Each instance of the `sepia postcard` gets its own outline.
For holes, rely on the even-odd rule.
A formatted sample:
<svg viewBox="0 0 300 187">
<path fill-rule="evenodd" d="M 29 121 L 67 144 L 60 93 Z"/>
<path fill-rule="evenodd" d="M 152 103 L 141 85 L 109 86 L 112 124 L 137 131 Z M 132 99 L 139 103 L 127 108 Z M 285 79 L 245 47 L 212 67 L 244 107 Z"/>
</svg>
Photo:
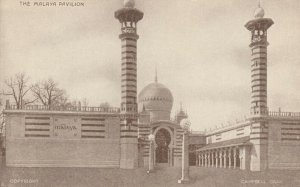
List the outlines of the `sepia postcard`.
<svg viewBox="0 0 300 187">
<path fill-rule="evenodd" d="M 300 187 L 300 176 L 300 68 L 300 0 L 84 0 L 0 0 L 0 187 L 158 187 L 162 186 L 245 187 Z"/>
</svg>

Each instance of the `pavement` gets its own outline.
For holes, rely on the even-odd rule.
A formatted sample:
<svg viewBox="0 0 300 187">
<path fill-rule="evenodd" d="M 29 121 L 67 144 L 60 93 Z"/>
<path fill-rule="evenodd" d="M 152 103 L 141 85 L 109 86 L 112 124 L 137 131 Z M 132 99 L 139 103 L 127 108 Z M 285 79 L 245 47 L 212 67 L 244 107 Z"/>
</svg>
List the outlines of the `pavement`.
<svg viewBox="0 0 300 187">
<path fill-rule="evenodd" d="M 186 184 L 178 184 L 177 182 L 181 177 L 181 169 L 179 168 L 162 167 L 156 166 L 154 172 L 147 174 L 147 168 L 140 168 L 131 170 L 117 169 L 93 168 L 10 168 L 1 166 L 0 181 L 1 187 L 28 187 L 36 186 L 41 187 L 104 187 L 160 187 L 193 186 L 197 187 L 201 186 L 206 187 L 267 187 L 300 187 L 300 171 L 288 171 L 278 170 L 263 172 L 257 172 L 243 171 L 235 169 L 223 169 L 195 167 L 190 167 L 190 181 Z"/>
</svg>

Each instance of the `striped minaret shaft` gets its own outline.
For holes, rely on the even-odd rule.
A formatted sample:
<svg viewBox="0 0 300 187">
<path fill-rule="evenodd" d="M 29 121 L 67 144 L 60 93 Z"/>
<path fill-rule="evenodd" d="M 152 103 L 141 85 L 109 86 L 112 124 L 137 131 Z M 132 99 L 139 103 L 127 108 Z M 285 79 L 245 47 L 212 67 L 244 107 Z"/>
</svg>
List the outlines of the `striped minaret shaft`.
<svg viewBox="0 0 300 187">
<path fill-rule="evenodd" d="M 258 18 L 250 21 L 246 25 L 247 29 L 250 30 L 252 35 L 250 47 L 252 52 L 251 67 L 251 115 L 258 116 L 268 115 L 267 94 L 267 47 L 269 44 L 267 40 L 267 30 L 273 23 L 272 19 L 264 18 Z"/>
<path fill-rule="evenodd" d="M 268 109 L 267 104 L 267 47 L 268 43 L 262 43 L 258 44 L 254 43 L 251 47 L 252 52 L 251 67 L 251 114 L 255 114 L 253 115 L 259 114 L 263 115 L 267 113 Z"/>
<path fill-rule="evenodd" d="M 138 35 L 136 34 L 121 34 L 120 36 L 122 47 L 121 79 L 121 112 L 124 113 L 136 113 L 137 109 L 137 100 L 136 102 L 137 96 L 137 64 L 136 60 L 137 44 Z"/>
<path fill-rule="evenodd" d="M 143 13 L 134 7 L 134 0 L 126 0 L 124 6 L 124 8 L 120 9 L 115 12 L 115 17 L 120 21 L 121 25 L 121 34 L 118 36 L 121 40 L 121 48 L 122 57 L 121 64 L 121 98 L 120 141 L 121 150 L 120 167 L 125 169 L 129 169 L 137 167 L 138 161 L 138 145 L 137 137 L 138 139 L 137 120 L 137 53 L 137 41 L 139 37 L 136 32 L 137 22 L 143 18 Z"/>
</svg>

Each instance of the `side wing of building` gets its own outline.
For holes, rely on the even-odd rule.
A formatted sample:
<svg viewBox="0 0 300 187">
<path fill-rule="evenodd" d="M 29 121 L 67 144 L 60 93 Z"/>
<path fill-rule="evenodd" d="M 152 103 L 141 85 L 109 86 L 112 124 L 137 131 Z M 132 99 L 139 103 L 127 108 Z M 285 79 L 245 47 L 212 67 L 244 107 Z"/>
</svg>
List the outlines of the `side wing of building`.
<svg viewBox="0 0 300 187">
<path fill-rule="evenodd" d="M 119 167 L 120 157 L 120 121 L 119 114 L 95 112 L 41 111 L 15 110 L 6 110 L 6 125 L 7 129 L 6 134 L 6 165 L 14 167 Z"/>
</svg>

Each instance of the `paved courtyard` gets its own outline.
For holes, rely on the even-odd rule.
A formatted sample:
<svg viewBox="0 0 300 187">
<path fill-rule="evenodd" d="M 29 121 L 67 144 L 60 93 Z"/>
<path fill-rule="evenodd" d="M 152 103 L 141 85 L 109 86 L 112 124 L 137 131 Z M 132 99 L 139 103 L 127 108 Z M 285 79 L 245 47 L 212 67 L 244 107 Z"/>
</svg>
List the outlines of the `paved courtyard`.
<svg viewBox="0 0 300 187">
<path fill-rule="evenodd" d="M 215 187 L 268 187 L 266 186 L 275 187 L 295 187 L 300 186 L 300 171 L 280 171 L 258 172 L 248 172 L 236 170 L 223 169 L 207 168 L 191 167 L 190 172 L 191 180 L 189 184 L 183 185 L 177 184 L 177 181 L 180 177 L 180 168 L 176 168 L 156 167 L 156 172 L 147 175 L 145 167 L 133 170 L 111 169 L 85 168 L 5 168 L 1 167 L 1 186 L 21 186 L 62 187 L 80 187 L 99 186 L 112 187 L 124 186 L 128 187 L 161 186 L 192 186 Z"/>
</svg>

